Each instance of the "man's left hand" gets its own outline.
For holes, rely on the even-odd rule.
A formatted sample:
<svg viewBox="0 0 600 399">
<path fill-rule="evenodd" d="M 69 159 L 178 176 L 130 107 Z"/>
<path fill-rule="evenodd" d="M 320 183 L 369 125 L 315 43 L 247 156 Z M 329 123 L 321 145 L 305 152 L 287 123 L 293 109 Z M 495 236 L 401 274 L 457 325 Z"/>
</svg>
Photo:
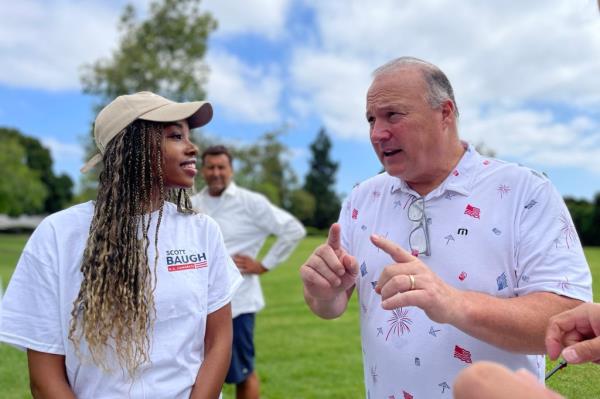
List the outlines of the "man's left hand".
<svg viewBox="0 0 600 399">
<path fill-rule="evenodd" d="M 460 291 L 447 284 L 426 265 L 422 261 L 405 250 L 395 243 L 380 236 L 372 235 L 371 240 L 373 244 L 391 256 L 395 263 L 385 267 L 378 280 L 375 291 L 381 295 L 382 307 L 387 310 L 391 310 L 406 306 L 416 306 L 424 310 L 428 317 L 432 320 L 439 323 L 452 323 L 456 318 L 461 310 L 463 297 Z"/>
<path fill-rule="evenodd" d="M 268 271 L 260 262 L 246 255 L 236 254 L 232 258 L 236 264 L 241 273 L 250 274 L 256 274 L 260 275 Z"/>
</svg>

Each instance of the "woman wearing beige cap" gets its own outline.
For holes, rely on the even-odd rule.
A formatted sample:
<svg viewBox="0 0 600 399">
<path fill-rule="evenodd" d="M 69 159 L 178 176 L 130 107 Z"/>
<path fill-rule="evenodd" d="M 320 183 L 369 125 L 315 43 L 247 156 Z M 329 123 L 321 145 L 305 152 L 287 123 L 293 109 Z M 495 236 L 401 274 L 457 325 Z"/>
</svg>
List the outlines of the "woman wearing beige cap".
<svg viewBox="0 0 600 399">
<path fill-rule="evenodd" d="M 104 165 L 100 175 L 97 200 L 77 205 L 47 217 L 33 233 L 24 249 L 6 292 L 0 317 L 0 340 L 27 350 L 32 393 L 35 398 L 218 398 L 229 363 L 231 347 L 231 323 L 230 298 L 242 278 L 225 250 L 220 230 L 211 218 L 193 213 L 185 189 L 192 187 L 196 170 L 197 147 L 190 141 L 190 130 L 208 123 L 212 116 L 211 104 L 204 102 L 175 103 L 148 91 L 118 97 L 100 112 L 95 122 L 94 135 L 99 151 L 81 170 L 86 171 L 102 160 Z"/>
</svg>

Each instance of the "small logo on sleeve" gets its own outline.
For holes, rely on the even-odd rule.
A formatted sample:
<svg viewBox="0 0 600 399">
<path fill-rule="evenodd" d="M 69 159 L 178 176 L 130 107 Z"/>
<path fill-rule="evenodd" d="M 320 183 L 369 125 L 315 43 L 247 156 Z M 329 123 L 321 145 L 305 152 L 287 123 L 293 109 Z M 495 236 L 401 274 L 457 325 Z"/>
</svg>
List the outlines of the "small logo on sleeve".
<svg viewBox="0 0 600 399">
<path fill-rule="evenodd" d="M 170 272 L 204 268 L 208 267 L 207 258 L 205 252 L 188 254 L 186 250 L 181 249 L 179 250 L 167 250 L 166 255 L 167 270 Z"/>
</svg>

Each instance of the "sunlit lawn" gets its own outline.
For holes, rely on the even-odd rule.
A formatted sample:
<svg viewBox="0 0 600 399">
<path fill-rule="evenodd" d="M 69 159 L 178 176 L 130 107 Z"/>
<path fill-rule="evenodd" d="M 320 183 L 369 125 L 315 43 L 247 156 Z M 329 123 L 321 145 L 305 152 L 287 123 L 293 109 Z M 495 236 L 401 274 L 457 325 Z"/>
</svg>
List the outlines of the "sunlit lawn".
<svg viewBox="0 0 600 399">
<path fill-rule="evenodd" d="M 307 237 L 300 245 L 288 261 L 273 272 L 261 277 L 268 306 L 258 315 L 256 331 L 257 366 L 262 382 L 262 397 L 267 399 L 288 398 L 334 398 L 345 399 L 364 398 L 364 394 L 357 305 L 354 299 L 345 315 L 338 320 L 330 321 L 320 320 L 308 311 L 303 301 L 301 284 L 297 268 L 323 239 L 316 237 Z M 570 366 L 556 374 L 549 382 L 549 386 L 570 398 L 600 398 L 600 365 Z M 25 354 L 0 343 L 0 398 L 30 398 Z M 27 237 L 0 234 L 0 276 L 6 285 Z M 596 279 L 600 277 L 600 248 L 586 248 L 586 255 Z M 225 386 L 225 399 L 234 399 L 232 387 Z M 600 301 L 600 297 L 596 292 L 595 301 Z"/>
</svg>

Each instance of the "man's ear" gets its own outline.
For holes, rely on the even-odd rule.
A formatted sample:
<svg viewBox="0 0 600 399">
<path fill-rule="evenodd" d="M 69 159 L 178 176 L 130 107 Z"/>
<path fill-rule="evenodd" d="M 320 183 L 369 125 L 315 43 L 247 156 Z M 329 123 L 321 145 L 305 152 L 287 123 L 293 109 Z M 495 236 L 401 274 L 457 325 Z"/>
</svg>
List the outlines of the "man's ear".
<svg viewBox="0 0 600 399">
<path fill-rule="evenodd" d="M 450 100 L 446 100 L 440 105 L 442 116 L 441 122 L 446 126 L 451 126 L 455 125 L 456 118 L 455 111 L 455 107 L 454 103 Z"/>
<path fill-rule="evenodd" d="M 454 103 L 450 100 L 445 100 L 441 105 L 442 115 L 443 119 L 450 117 L 454 119 L 455 115 L 455 108 Z"/>
</svg>

